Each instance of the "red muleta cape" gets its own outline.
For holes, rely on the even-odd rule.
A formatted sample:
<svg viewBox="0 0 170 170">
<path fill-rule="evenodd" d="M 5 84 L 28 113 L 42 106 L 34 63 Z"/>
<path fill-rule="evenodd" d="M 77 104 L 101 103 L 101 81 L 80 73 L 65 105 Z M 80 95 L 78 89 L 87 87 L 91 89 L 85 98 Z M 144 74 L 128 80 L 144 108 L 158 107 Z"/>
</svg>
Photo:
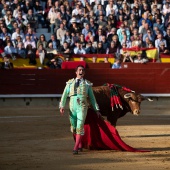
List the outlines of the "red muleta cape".
<svg viewBox="0 0 170 170">
<path fill-rule="evenodd" d="M 85 133 L 85 134 L 82 139 L 83 148 L 94 150 L 117 150 L 121 151 L 138 152 L 150 152 L 147 150 L 142 150 L 136 149 L 128 145 L 124 142 L 122 140 L 116 128 L 102 118 L 98 118 L 96 113 L 93 110 L 89 109 L 87 115 L 84 127 Z"/>
</svg>

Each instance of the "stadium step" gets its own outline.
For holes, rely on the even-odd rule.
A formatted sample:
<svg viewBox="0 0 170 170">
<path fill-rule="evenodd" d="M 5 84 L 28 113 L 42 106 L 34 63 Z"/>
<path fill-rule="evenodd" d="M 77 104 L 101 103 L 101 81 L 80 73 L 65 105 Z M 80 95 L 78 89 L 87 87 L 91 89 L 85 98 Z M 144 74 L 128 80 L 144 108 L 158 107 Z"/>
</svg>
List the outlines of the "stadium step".
<svg viewBox="0 0 170 170">
<path fill-rule="evenodd" d="M 41 34 L 48 33 L 48 28 L 40 28 L 36 29 L 37 34 L 38 33 L 43 33 Z"/>
</svg>

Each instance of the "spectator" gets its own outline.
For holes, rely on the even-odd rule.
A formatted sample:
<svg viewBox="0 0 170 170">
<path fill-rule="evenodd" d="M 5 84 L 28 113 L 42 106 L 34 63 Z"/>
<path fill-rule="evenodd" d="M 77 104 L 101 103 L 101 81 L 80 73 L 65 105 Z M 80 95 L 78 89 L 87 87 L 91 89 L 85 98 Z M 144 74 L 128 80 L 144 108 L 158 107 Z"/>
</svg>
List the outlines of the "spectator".
<svg viewBox="0 0 170 170">
<path fill-rule="evenodd" d="M 132 58 L 132 57 L 129 52 L 124 52 L 123 59 L 123 64 L 125 62 L 129 62 L 133 63 L 134 62 Z"/>
<path fill-rule="evenodd" d="M 143 42 L 145 42 L 146 37 L 148 37 L 150 41 L 154 42 L 155 38 L 153 33 L 151 29 L 148 29 L 146 34 L 143 35 Z"/>
<path fill-rule="evenodd" d="M 45 48 L 47 47 L 47 42 L 44 34 L 41 34 L 37 42 L 37 47 L 36 45 L 37 49 L 41 43 L 42 44 L 44 49 Z"/>
<path fill-rule="evenodd" d="M 101 40 L 100 42 L 99 40 L 97 50 L 97 54 L 106 54 L 106 49 L 103 48 L 103 44 Z"/>
<path fill-rule="evenodd" d="M 148 61 L 148 59 L 141 56 L 143 55 L 140 53 L 138 53 L 136 58 L 134 59 L 134 63 L 147 63 Z"/>
<path fill-rule="evenodd" d="M 113 54 L 114 56 L 114 54 L 119 52 L 115 45 L 115 42 L 113 41 L 112 40 L 109 46 L 106 51 L 106 54 Z"/>
<path fill-rule="evenodd" d="M 77 21 L 75 17 L 73 17 L 70 22 L 71 23 L 70 27 L 70 31 L 71 33 L 75 33 L 76 35 L 77 32 L 81 32 L 81 30 L 79 26 L 77 25 Z"/>
<path fill-rule="evenodd" d="M 36 53 L 31 44 L 28 44 L 26 47 L 26 55 L 28 59 L 29 57 L 29 64 L 32 65 L 36 65 L 37 64 L 36 59 Z"/>
<path fill-rule="evenodd" d="M 166 32 L 166 34 L 165 39 L 167 43 L 167 47 L 170 47 L 170 28 L 168 28 Z"/>
<path fill-rule="evenodd" d="M 153 27 L 158 27 L 159 30 L 163 32 L 164 30 L 164 24 L 163 24 L 161 19 L 159 18 L 157 18 L 156 21 L 157 22 L 153 24 Z"/>
<path fill-rule="evenodd" d="M 29 9 L 27 15 L 26 13 L 26 18 L 28 22 L 29 24 L 30 22 L 31 28 L 37 28 L 38 26 L 38 19 L 36 15 L 35 16 L 32 9 Z"/>
<path fill-rule="evenodd" d="M 46 27 L 46 24 L 44 18 L 44 13 L 43 8 L 40 3 L 39 0 L 36 0 L 35 3 L 34 7 L 35 15 L 36 16 L 38 20 L 38 24 L 41 24 L 43 26 L 41 27 Z"/>
<path fill-rule="evenodd" d="M 81 35 L 76 37 L 80 37 L 79 40 L 83 48 L 86 48 L 87 41 L 86 43 L 84 34 L 79 34 Z"/>
<path fill-rule="evenodd" d="M 165 43 L 163 42 L 161 42 L 159 48 L 159 54 L 163 53 L 164 54 L 169 54 L 170 52 L 170 51 L 166 46 L 165 48 Z"/>
<path fill-rule="evenodd" d="M 1 28 L 2 32 L 0 35 L 0 40 L 1 38 L 4 42 L 5 41 L 7 36 L 11 37 L 11 35 L 8 31 L 7 33 L 7 28 L 5 27 L 3 27 Z"/>
<path fill-rule="evenodd" d="M 165 39 L 163 39 L 163 35 L 160 33 L 159 33 L 156 40 L 155 41 L 155 47 L 159 49 L 161 43 L 163 42 L 165 45 L 166 48 L 167 46 L 167 44 Z"/>
<path fill-rule="evenodd" d="M 72 52 L 71 48 L 69 47 L 69 43 L 65 41 L 63 44 L 63 46 L 61 48 L 60 52 L 66 54 L 71 54 Z"/>
<path fill-rule="evenodd" d="M 50 31 L 53 35 L 55 26 L 55 21 L 57 18 L 57 14 L 55 8 L 54 10 L 54 6 L 51 7 L 51 12 L 48 13 L 48 17 L 50 24 L 50 29 L 51 29 Z"/>
<path fill-rule="evenodd" d="M 27 57 L 26 54 L 26 48 L 25 50 L 24 46 L 22 42 L 19 42 L 17 45 L 16 52 L 17 50 L 17 55 L 20 57 L 25 59 Z"/>
<path fill-rule="evenodd" d="M 125 28 L 125 26 L 123 22 L 120 27 L 117 31 L 117 34 L 119 38 L 120 43 L 121 42 L 123 38 L 123 34 L 124 35 L 126 34 L 127 36 L 127 40 L 130 40 L 130 33 L 129 29 Z M 123 33 L 123 32 L 124 32 L 125 33 Z"/>
<path fill-rule="evenodd" d="M 115 61 L 112 66 L 112 69 L 120 69 L 121 67 L 121 59 L 120 58 L 116 58 Z"/>
<path fill-rule="evenodd" d="M 149 27 L 152 27 L 152 23 L 150 19 L 148 19 L 148 13 L 146 12 L 144 12 L 143 16 L 139 21 L 139 26 L 143 25 L 142 24 L 142 20 L 143 20 L 147 21 L 145 22 L 148 23 Z M 144 7 L 147 6 L 146 4 Z"/>
<path fill-rule="evenodd" d="M 9 41 L 8 40 L 7 45 L 4 49 L 5 54 L 10 57 L 14 60 L 16 59 L 17 52 L 15 47 L 14 49 L 13 45 L 12 47 L 12 43 L 13 42 Z"/>
<path fill-rule="evenodd" d="M 50 68 L 53 69 L 60 69 L 61 68 L 61 64 L 59 64 L 58 58 L 54 58 L 50 60 L 49 60 L 46 65 Z"/>
<path fill-rule="evenodd" d="M 96 42 L 94 36 L 91 36 L 90 39 L 89 43 L 90 42 L 91 42 L 93 47 L 94 47 L 96 51 L 97 47 L 97 40 Z"/>
<path fill-rule="evenodd" d="M 21 43 L 23 44 L 23 40 L 22 40 L 21 36 L 17 36 L 17 38 L 13 41 L 12 42 L 14 47 L 17 48 L 18 44 Z"/>
<path fill-rule="evenodd" d="M 55 50 L 59 51 L 60 47 L 60 41 L 56 39 L 56 38 L 54 34 L 52 34 L 50 39 L 47 43 L 47 47 L 49 47 L 49 43 L 52 43 L 52 48 Z M 51 46 L 51 45 L 50 44 L 50 46 Z"/>
<path fill-rule="evenodd" d="M 124 33 L 123 38 L 121 42 L 121 44 L 125 44 L 124 43 L 126 44 L 126 48 L 131 48 L 131 41 L 127 39 L 127 35 L 125 34 Z"/>
<path fill-rule="evenodd" d="M 4 69 L 13 69 L 13 62 L 12 64 L 7 56 L 4 56 L 1 68 Z"/>
<path fill-rule="evenodd" d="M 56 34 L 57 40 L 61 41 L 59 42 L 62 43 L 62 37 L 64 37 L 66 33 L 66 29 L 64 27 L 63 23 L 61 23 L 60 26 L 59 30 L 58 28 Z"/>
<path fill-rule="evenodd" d="M 92 33 L 93 36 L 95 36 L 94 31 L 93 33 L 92 30 L 90 30 L 90 25 L 88 24 L 86 24 L 84 29 L 82 31 L 82 35 L 83 33 L 85 37 L 88 35 L 89 31 L 91 31 Z"/>
<path fill-rule="evenodd" d="M 142 35 L 138 33 L 138 29 L 137 28 L 133 30 L 133 34 L 130 39 L 132 43 L 131 47 L 132 45 L 132 47 L 136 46 L 141 47 L 142 45 Z"/>
<path fill-rule="evenodd" d="M 76 47 L 74 49 L 74 54 L 86 54 L 86 52 L 84 48 L 83 48 L 81 43 L 79 42 L 81 41 L 77 41 L 76 43 Z"/>
<path fill-rule="evenodd" d="M 55 55 L 59 53 L 58 52 L 57 50 L 53 48 L 53 46 L 52 42 L 50 42 L 47 47 L 46 50 L 46 56 L 50 61 L 53 57 L 54 58 Z"/>
<path fill-rule="evenodd" d="M 18 36 L 20 36 L 23 41 L 24 39 L 25 38 L 23 33 L 21 32 L 20 28 L 17 27 L 15 30 L 15 31 L 12 35 L 11 39 L 13 40 L 11 41 L 16 41 Z"/>
<path fill-rule="evenodd" d="M 72 38 L 71 34 L 69 30 L 66 30 L 66 32 L 64 36 L 62 38 L 61 45 L 65 44 L 63 43 L 66 42 L 70 45 L 72 44 Z"/>
<path fill-rule="evenodd" d="M 32 28 L 29 27 L 26 34 L 30 35 L 31 40 L 37 42 L 37 38 L 38 39 L 35 33 Z"/>
<path fill-rule="evenodd" d="M 36 51 L 36 56 L 38 56 L 40 60 L 41 65 L 43 65 L 45 57 L 45 52 L 46 54 L 45 47 L 44 49 L 43 44 L 39 44 L 39 45 Z"/>
<path fill-rule="evenodd" d="M 27 34 L 26 33 L 26 38 L 24 44 L 24 46 L 26 49 L 29 43 L 31 46 L 31 48 L 36 49 L 36 42 L 33 40 L 31 40 L 31 35 Z"/>
<path fill-rule="evenodd" d="M 89 42 L 87 43 L 86 54 L 95 54 L 96 53 L 96 49 L 93 47 L 91 42 Z"/>
<path fill-rule="evenodd" d="M 114 27 L 112 28 L 111 29 L 109 33 L 108 31 L 107 38 L 108 42 L 111 42 L 112 40 L 112 38 L 115 34 L 116 36 L 116 28 Z"/>
</svg>

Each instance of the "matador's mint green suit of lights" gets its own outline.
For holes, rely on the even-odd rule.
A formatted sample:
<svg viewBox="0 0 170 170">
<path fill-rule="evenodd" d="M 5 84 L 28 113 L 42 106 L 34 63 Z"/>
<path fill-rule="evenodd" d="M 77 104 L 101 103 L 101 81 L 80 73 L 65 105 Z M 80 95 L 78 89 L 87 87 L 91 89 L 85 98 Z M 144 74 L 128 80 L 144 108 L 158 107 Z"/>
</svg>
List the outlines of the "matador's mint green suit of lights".
<svg viewBox="0 0 170 170">
<path fill-rule="evenodd" d="M 69 105 L 70 109 L 70 115 L 71 131 L 74 133 L 83 135 L 84 133 L 84 124 L 87 113 L 88 105 L 87 101 L 87 97 L 89 97 L 91 103 L 95 111 L 99 110 L 99 108 L 93 93 L 92 87 L 92 83 L 90 81 L 83 79 L 81 80 L 80 84 L 77 89 L 75 85 L 76 82 L 76 79 L 73 78 L 66 83 L 66 86 L 62 95 L 59 107 L 62 108 L 64 108 L 66 101 L 66 100 L 68 96 L 70 97 L 70 101 Z"/>
</svg>

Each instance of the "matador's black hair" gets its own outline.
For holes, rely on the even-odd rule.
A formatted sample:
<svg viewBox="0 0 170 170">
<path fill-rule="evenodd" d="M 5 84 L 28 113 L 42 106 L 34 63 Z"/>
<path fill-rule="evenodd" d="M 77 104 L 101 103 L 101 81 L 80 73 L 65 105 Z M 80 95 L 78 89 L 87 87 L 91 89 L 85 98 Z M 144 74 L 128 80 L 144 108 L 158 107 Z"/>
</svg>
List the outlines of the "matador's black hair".
<svg viewBox="0 0 170 170">
<path fill-rule="evenodd" d="M 78 65 L 75 69 L 76 72 L 80 66 L 81 67 L 84 69 L 86 68 L 82 65 Z"/>
</svg>

